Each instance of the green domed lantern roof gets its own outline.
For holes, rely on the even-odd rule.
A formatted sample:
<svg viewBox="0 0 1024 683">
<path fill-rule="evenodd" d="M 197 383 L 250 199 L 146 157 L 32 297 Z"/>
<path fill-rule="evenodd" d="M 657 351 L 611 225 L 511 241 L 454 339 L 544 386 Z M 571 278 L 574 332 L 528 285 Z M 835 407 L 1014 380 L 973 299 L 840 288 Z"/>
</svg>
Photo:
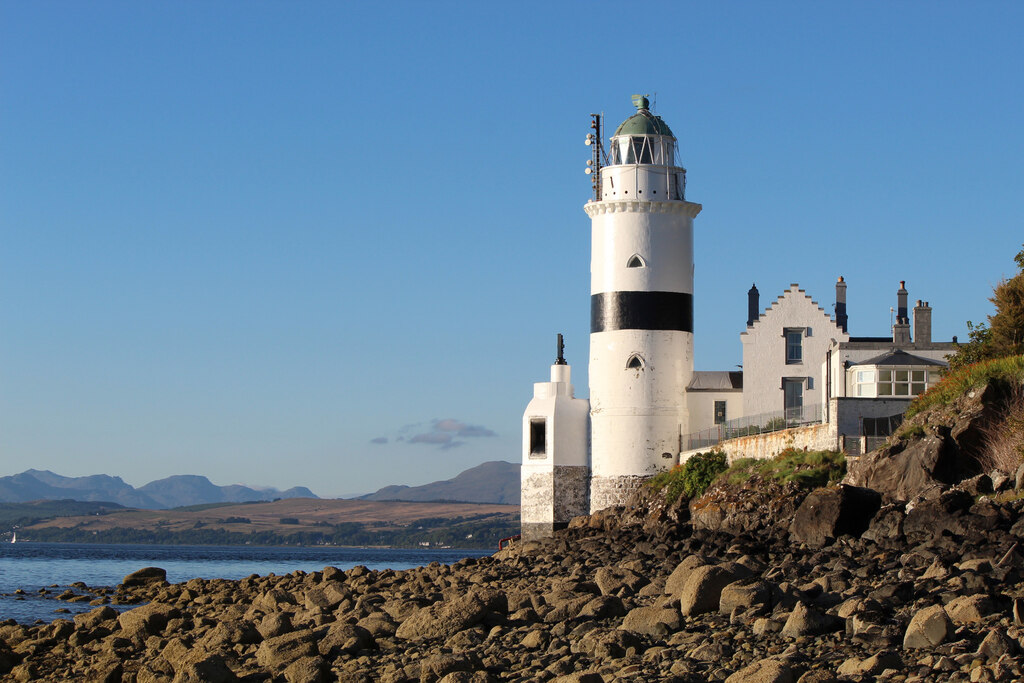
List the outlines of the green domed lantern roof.
<svg viewBox="0 0 1024 683">
<path fill-rule="evenodd" d="M 659 135 L 675 137 L 669 127 L 660 117 L 653 114 L 649 111 L 649 100 L 644 96 L 633 96 L 633 103 L 637 108 L 638 112 L 626 120 L 616 129 L 614 136 L 627 135 Z"/>
</svg>

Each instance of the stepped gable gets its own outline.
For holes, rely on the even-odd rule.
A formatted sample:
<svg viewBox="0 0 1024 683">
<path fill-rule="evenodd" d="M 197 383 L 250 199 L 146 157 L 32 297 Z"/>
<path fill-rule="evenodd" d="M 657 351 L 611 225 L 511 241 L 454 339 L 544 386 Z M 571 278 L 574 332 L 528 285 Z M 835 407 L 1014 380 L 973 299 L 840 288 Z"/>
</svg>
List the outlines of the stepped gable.
<svg viewBox="0 0 1024 683">
<path fill-rule="evenodd" d="M 799 295 L 803 295 L 804 300 L 808 302 L 820 312 L 824 320 L 835 327 L 838 332 L 845 335 L 839 327 L 834 318 L 822 308 L 820 304 L 809 296 L 804 289 L 800 288 L 798 283 L 791 283 L 790 287 L 777 297 L 775 301 L 759 316 L 757 320 L 753 321 L 741 335 L 744 336 L 750 331 L 762 324 L 766 317 L 782 305 L 787 298 L 795 299 Z"/>
</svg>

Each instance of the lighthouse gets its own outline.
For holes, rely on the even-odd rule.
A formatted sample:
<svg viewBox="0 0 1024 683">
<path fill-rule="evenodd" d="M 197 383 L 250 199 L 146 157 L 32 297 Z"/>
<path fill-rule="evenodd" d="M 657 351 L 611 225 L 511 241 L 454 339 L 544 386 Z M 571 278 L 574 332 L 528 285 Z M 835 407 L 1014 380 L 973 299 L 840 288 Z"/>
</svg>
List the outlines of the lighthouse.
<svg viewBox="0 0 1024 683">
<path fill-rule="evenodd" d="M 678 159 L 677 140 L 667 124 L 651 111 L 647 97 L 633 96 L 636 112 L 615 129 L 606 157 L 601 144 L 600 116 L 595 118 L 598 139 L 588 135 L 588 143 L 597 142 L 592 167 L 595 172 L 595 197 L 584 206 L 592 222 L 590 355 L 589 362 L 591 446 L 590 510 L 595 511 L 621 503 L 649 476 L 675 465 L 688 424 L 685 390 L 693 375 L 693 221 L 703 207 L 685 199 L 685 171 Z"/>
</svg>

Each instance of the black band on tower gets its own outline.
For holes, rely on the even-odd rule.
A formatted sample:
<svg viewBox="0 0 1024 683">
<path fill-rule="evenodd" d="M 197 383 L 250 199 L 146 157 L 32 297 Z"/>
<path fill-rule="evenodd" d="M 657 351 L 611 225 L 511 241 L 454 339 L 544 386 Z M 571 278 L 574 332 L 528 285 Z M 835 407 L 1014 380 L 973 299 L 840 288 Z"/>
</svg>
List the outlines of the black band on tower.
<svg viewBox="0 0 1024 683">
<path fill-rule="evenodd" d="M 628 291 L 624 292 L 607 292 L 591 295 L 591 333 L 628 329 L 645 330 L 671 330 L 689 332 L 693 332 L 693 295 L 688 293 Z"/>
</svg>

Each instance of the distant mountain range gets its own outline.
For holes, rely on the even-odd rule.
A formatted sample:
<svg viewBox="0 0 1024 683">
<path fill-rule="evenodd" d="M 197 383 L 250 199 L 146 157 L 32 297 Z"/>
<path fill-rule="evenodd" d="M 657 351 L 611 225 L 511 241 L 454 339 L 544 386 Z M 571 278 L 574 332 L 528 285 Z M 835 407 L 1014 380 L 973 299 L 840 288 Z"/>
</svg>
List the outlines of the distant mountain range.
<svg viewBox="0 0 1024 683">
<path fill-rule="evenodd" d="M 201 475 L 177 475 L 154 481 L 137 488 L 126 483 L 119 477 L 100 474 L 80 477 L 65 477 L 49 471 L 31 469 L 16 475 L 0 477 L 0 503 L 20 503 L 44 500 L 67 500 L 115 503 L 129 508 L 160 509 L 215 503 L 234 503 L 291 498 L 319 498 L 306 487 L 295 487 L 282 491 L 272 488 L 256 489 L 240 485 L 217 486 Z M 520 505 L 520 468 L 518 464 L 502 461 L 490 461 L 467 470 L 453 478 L 413 487 L 402 485 L 387 486 L 371 494 L 359 496 L 358 500 L 425 502 L 459 502 Z"/>
<path fill-rule="evenodd" d="M 361 500 L 427 502 L 444 501 L 520 505 L 520 465 L 504 461 L 490 461 L 467 470 L 452 479 L 434 482 L 426 485 L 412 487 L 401 485 L 386 486 L 374 493 L 360 496 Z"/>
<path fill-rule="evenodd" d="M 0 503 L 15 503 L 42 500 L 65 500 L 114 502 L 127 507 L 150 509 L 164 509 L 201 504 L 275 500 L 279 498 L 318 498 L 306 487 L 295 487 L 282 491 L 273 488 L 255 489 L 240 485 L 216 486 L 205 477 L 194 475 L 178 475 L 151 482 L 138 489 L 124 482 L 121 478 L 107 475 L 94 475 L 79 477 L 65 477 L 52 472 L 31 469 L 19 474 L 0 478 Z"/>
</svg>

